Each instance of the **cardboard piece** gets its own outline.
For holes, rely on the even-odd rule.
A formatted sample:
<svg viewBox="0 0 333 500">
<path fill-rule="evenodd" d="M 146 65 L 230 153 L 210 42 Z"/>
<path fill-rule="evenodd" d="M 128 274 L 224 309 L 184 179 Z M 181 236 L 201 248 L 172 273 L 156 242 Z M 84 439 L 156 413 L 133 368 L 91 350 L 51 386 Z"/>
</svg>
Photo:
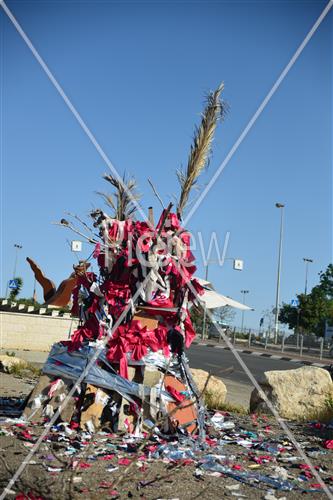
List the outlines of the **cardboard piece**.
<svg viewBox="0 0 333 500">
<path fill-rule="evenodd" d="M 130 411 L 130 405 L 128 401 L 124 398 L 120 398 L 121 400 L 119 412 L 118 427 L 118 431 L 124 431 L 133 432 L 137 419 L 136 415 L 133 415 Z M 141 384 L 143 380 L 142 366 L 138 366 L 136 367 L 128 367 L 128 379 Z M 140 401 L 137 402 L 141 405 L 143 403 Z"/>
<path fill-rule="evenodd" d="M 173 402 L 167 403 L 167 410 L 170 415 L 169 419 L 171 427 L 182 427 L 184 426 L 189 433 L 194 433 L 197 428 L 197 414 L 196 407 L 193 401 L 189 398 L 185 397 L 185 399 L 180 403 L 175 403 Z M 187 392 L 187 388 L 182 382 L 172 375 L 167 374 L 164 379 L 164 383 L 165 387 L 169 386 L 176 390 L 180 392 Z"/>
<path fill-rule="evenodd" d="M 133 320 L 139 320 L 142 325 L 147 327 L 147 329 L 152 330 L 154 330 L 158 325 L 158 320 L 153 316 L 148 314 L 147 312 L 139 310 L 133 317 Z"/>
<path fill-rule="evenodd" d="M 85 428 L 87 431 L 92 432 L 99 429 L 101 425 L 101 419 L 104 408 L 109 399 L 109 394 L 103 390 L 92 385 L 88 384 L 86 388 L 85 394 L 83 400 L 81 415 L 80 420 L 80 424 L 81 428 Z"/>
<path fill-rule="evenodd" d="M 46 416 L 51 416 L 58 408 L 69 392 L 73 384 L 72 381 L 62 378 L 62 382 L 58 389 L 55 390 L 53 395 L 49 396 L 51 385 L 59 377 L 51 377 L 44 374 L 40 376 L 35 387 L 30 396 L 23 413 L 23 418 L 32 418 L 33 421 L 43 421 Z M 60 419 L 64 422 L 70 422 L 71 419 L 75 410 L 75 399 L 71 398 L 60 413 Z M 51 414 L 45 414 L 44 410 L 46 409 L 46 401 Z M 39 402 L 41 403 L 38 408 Z"/>
</svg>

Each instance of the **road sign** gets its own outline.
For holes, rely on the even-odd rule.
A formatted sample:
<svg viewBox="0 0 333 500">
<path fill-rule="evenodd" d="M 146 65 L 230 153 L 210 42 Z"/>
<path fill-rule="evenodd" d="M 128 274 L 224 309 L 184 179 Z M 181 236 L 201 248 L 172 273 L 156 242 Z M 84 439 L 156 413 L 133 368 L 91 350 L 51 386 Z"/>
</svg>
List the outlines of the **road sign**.
<svg viewBox="0 0 333 500">
<path fill-rule="evenodd" d="M 73 240 L 71 243 L 71 250 L 74 252 L 81 252 L 82 250 L 82 242 L 78 240 Z"/>
<path fill-rule="evenodd" d="M 233 266 L 234 270 L 238 270 L 242 271 L 243 270 L 243 266 L 244 266 L 243 260 L 239 259 L 234 259 L 233 264 Z"/>
<path fill-rule="evenodd" d="M 11 279 L 13 280 L 9 280 L 8 287 L 11 289 L 17 289 L 18 287 L 18 281 L 15 279 Z"/>
<path fill-rule="evenodd" d="M 299 299 L 295 298 L 296 299 L 292 299 L 291 302 L 291 306 L 294 307 L 298 307 L 299 305 Z"/>
</svg>

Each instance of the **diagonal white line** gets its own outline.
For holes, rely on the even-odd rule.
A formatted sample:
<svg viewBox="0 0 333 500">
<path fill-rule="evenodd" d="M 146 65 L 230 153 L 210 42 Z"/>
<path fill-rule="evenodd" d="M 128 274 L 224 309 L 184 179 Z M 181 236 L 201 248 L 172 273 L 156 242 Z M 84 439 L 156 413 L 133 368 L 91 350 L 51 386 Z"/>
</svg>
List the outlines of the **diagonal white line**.
<svg viewBox="0 0 333 500">
<path fill-rule="evenodd" d="M 46 74 L 49 79 L 60 95 L 71 112 L 102 158 L 119 182 L 145 221 L 146 221 L 150 224 L 146 215 L 139 204 L 126 185 L 109 158 L 98 142 L 94 135 L 88 127 L 83 119 L 66 94 L 61 86 L 43 59 L 38 52 L 25 32 L 4 1 L 5 0 L 0 0 L 0 5 L 3 9 L 26 44 Z"/>
<path fill-rule="evenodd" d="M 216 171 L 211 179 L 195 202 L 185 219 L 183 223 L 185 227 L 187 226 L 189 221 L 201 204 L 221 174 L 224 169 L 231 159 L 238 148 L 252 128 L 255 123 L 287 75 L 322 22 L 333 6 L 333 0 L 330 0 L 302 42 L 299 46 L 290 60 L 283 70 L 271 89 L 266 96 L 253 116 L 250 120 L 237 140 L 234 144 L 225 158 Z"/>
</svg>

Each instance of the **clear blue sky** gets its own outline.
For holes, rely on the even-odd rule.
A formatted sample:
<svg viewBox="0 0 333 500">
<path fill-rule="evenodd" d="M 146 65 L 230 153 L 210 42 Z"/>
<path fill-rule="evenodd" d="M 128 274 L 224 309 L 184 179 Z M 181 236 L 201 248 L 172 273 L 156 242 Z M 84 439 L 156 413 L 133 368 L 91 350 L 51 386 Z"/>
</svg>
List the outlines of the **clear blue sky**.
<svg viewBox="0 0 333 500">
<path fill-rule="evenodd" d="M 145 208 L 152 204 L 159 209 L 146 178 L 151 177 L 166 202 L 178 191 L 175 170 L 186 163 L 194 126 L 198 122 L 205 92 L 225 81 L 224 97 L 231 108 L 226 120 L 218 129 L 211 163 L 200 184 L 207 183 L 325 6 L 323 1 L 212 2 L 208 1 L 129 2 L 97 1 L 7 1 L 8 5 L 118 170 L 134 174 L 140 186 Z M 286 221 L 281 289 L 281 300 L 288 301 L 304 288 L 304 256 L 315 260 L 310 269 L 309 286 L 315 285 L 318 272 L 332 260 L 332 38 L 333 12 L 330 12 L 190 223 L 189 230 L 202 232 L 206 237 L 215 230 L 223 241 L 226 231 L 231 231 L 228 256 L 244 258 L 244 272 L 233 271 L 229 261 L 222 269 L 212 265 L 208 273 L 219 291 L 241 301 L 240 289 L 249 289 L 248 301 L 257 311 L 246 314 L 246 326 L 257 327 L 262 311 L 274 303 L 275 293 L 279 215 L 274 202 L 286 203 Z M 31 255 L 57 284 L 69 274 L 75 258 L 65 241 L 72 238 L 71 233 L 50 224 L 62 217 L 66 209 L 85 217 L 91 207 L 102 204 L 95 192 L 107 187 L 101 176 L 108 169 L 6 16 L 1 10 L 2 159 L 2 296 L 14 265 L 13 243 L 23 244 L 16 273 L 24 278 L 24 296 L 32 296 L 33 280 L 24 258 Z M 199 274 L 205 274 L 199 258 Z M 85 244 L 84 256 L 91 252 Z"/>
</svg>

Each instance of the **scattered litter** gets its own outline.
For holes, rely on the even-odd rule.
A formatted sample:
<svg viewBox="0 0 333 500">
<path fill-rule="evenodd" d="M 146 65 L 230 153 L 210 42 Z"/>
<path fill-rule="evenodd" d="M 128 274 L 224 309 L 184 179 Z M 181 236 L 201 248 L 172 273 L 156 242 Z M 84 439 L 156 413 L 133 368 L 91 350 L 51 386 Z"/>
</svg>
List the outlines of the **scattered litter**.
<svg viewBox="0 0 333 500">
<path fill-rule="evenodd" d="M 113 472 L 119 469 L 117 466 L 108 466 L 106 469 L 107 472 Z"/>
<path fill-rule="evenodd" d="M 235 491 L 237 490 L 237 492 L 240 488 L 240 484 L 234 484 L 232 485 L 226 485 L 226 487 L 228 490 Z"/>
<path fill-rule="evenodd" d="M 252 424 L 247 417 L 224 415 L 220 416 L 208 414 L 205 440 L 187 433 L 164 434 L 154 427 L 151 436 L 136 437 L 132 434 L 117 435 L 113 433 L 104 431 L 90 432 L 70 429 L 67 424 L 59 423 L 51 428 L 45 439 L 46 448 L 41 447 L 35 464 L 42 463 L 49 475 L 62 475 L 66 469 L 65 465 L 58 466 L 56 461 L 58 456 L 69 462 L 74 470 L 80 471 L 74 482 L 80 483 L 86 472 L 96 473 L 94 466 L 98 463 L 107 474 L 121 474 L 131 463 L 140 472 L 145 472 L 154 466 L 154 462 L 164 463 L 167 469 L 174 467 L 192 467 L 193 481 L 208 482 L 209 478 L 231 478 L 236 483 L 226 484 L 224 479 L 224 488 L 231 495 L 238 498 L 246 498 L 246 491 L 242 491 L 242 485 L 267 490 L 262 497 L 266 500 L 282 500 L 277 492 L 322 492 L 322 486 L 314 480 L 314 476 L 308 464 L 301 459 L 287 440 L 277 432 L 269 435 L 262 433 L 262 421 L 257 417 L 256 433 L 243 426 Z M 9 418 L 2 422 L 1 434 L 21 440 L 25 446 L 32 447 L 38 437 L 38 423 Z M 316 464 L 316 469 L 330 489 L 333 485 L 333 475 L 330 462 L 326 460 L 324 464 Z M 306 454 L 322 452 L 329 454 L 331 450 L 324 451 L 307 440 L 305 445 L 301 444 Z M 121 492 L 115 492 L 111 495 L 112 484 L 105 479 L 99 483 L 99 488 L 107 489 L 110 496 L 120 496 Z M 235 425 L 228 429 L 218 429 L 210 423 L 215 416 L 215 425 L 230 421 Z M 154 481 L 139 480 L 137 488 L 154 487 Z M 52 443 L 56 444 L 57 456 L 52 454 Z M 319 442 L 314 438 L 313 443 Z"/>
<path fill-rule="evenodd" d="M 50 472 L 61 472 L 62 470 L 62 468 L 50 467 L 51 466 L 47 467 L 47 471 Z"/>
</svg>

